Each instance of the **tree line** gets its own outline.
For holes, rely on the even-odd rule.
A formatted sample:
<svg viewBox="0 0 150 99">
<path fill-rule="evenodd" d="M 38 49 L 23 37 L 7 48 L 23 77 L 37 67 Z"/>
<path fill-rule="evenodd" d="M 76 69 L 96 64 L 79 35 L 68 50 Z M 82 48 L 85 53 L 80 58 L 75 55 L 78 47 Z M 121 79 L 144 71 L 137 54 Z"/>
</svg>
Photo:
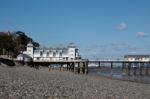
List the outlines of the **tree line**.
<svg viewBox="0 0 150 99">
<path fill-rule="evenodd" d="M 39 47 L 39 43 L 34 41 L 31 37 L 27 36 L 24 32 L 20 31 L 15 31 L 17 32 L 0 32 L 0 55 L 8 55 L 12 57 L 15 57 L 19 54 L 25 50 L 26 50 L 26 46 L 28 42 L 32 42 L 34 46 L 35 47 Z"/>
</svg>

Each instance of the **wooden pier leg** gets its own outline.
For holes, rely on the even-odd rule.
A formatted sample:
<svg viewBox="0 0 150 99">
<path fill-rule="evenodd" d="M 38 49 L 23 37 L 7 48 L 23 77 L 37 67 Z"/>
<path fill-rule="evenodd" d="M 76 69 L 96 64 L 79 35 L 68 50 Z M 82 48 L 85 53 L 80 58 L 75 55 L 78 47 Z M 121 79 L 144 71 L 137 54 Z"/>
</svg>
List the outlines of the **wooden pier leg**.
<svg viewBox="0 0 150 99">
<path fill-rule="evenodd" d="M 74 73 L 76 73 L 76 63 L 74 63 Z"/>
<path fill-rule="evenodd" d="M 124 63 L 123 61 L 121 70 L 123 73 L 124 67 Z"/>
<path fill-rule="evenodd" d="M 65 64 L 62 65 L 62 69 L 64 72 L 64 66 Z"/>
<path fill-rule="evenodd" d="M 85 74 L 85 62 L 81 63 L 83 64 L 82 73 Z"/>
<path fill-rule="evenodd" d="M 125 63 L 123 61 L 122 66 L 121 70 L 123 74 L 123 71 L 125 67 Z"/>
<path fill-rule="evenodd" d="M 68 63 L 68 71 L 70 71 L 70 63 Z"/>
<path fill-rule="evenodd" d="M 72 71 L 72 63 L 70 63 L 69 66 L 69 71 Z"/>
<path fill-rule="evenodd" d="M 67 62 L 67 71 L 69 71 L 69 64 Z"/>
<path fill-rule="evenodd" d="M 83 64 L 84 63 L 80 62 L 80 74 L 83 73 Z"/>
<path fill-rule="evenodd" d="M 123 62 L 122 65 L 121 72 L 122 70 L 122 75 L 123 75 L 125 67 L 125 62 Z"/>
<path fill-rule="evenodd" d="M 101 72 L 101 68 L 100 61 L 98 62 L 99 72 Z"/>
<path fill-rule="evenodd" d="M 72 63 L 69 63 L 69 71 L 72 71 Z"/>
<path fill-rule="evenodd" d="M 149 72 L 149 68 L 148 68 L 150 64 L 150 63 L 147 63 L 146 66 L 146 73 L 145 71 L 147 77 L 149 75 L 148 70 Z"/>
<path fill-rule="evenodd" d="M 134 75 L 136 75 L 137 64 L 138 66 L 139 64 L 140 63 L 136 63 L 136 64 L 133 69 L 134 69 L 133 72 Z"/>
<path fill-rule="evenodd" d="M 61 72 L 61 64 L 58 65 L 60 65 L 59 69 Z"/>
<path fill-rule="evenodd" d="M 140 68 L 140 74 L 142 77 L 143 73 L 142 70 L 143 72 L 144 63 L 141 63 L 140 66 L 139 70 Z"/>
<path fill-rule="evenodd" d="M 51 70 L 51 65 L 50 63 L 48 67 L 49 71 Z"/>
<path fill-rule="evenodd" d="M 72 71 L 72 63 L 70 63 L 69 66 L 69 70 Z"/>
<path fill-rule="evenodd" d="M 63 71 L 63 64 L 59 64 L 62 65 L 60 67 L 60 71 Z"/>
<path fill-rule="evenodd" d="M 88 61 L 86 62 L 85 73 L 88 74 Z"/>
<path fill-rule="evenodd" d="M 78 69 L 77 70 L 79 75 L 80 71 L 80 62 L 78 62 L 78 68 L 77 66 Z"/>
<path fill-rule="evenodd" d="M 111 77 L 113 74 L 113 62 L 111 62 Z"/>
<path fill-rule="evenodd" d="M 129 63 L 125 62 L 125 72 L 127 75 L 127 68 L 128 64 Z"/>
<path fill-rule="evenodd" d="M 72 63 L 72 71 L 73 73 L 75 69 L 75 65 L 73 61 Z"/>
<path fill-rule="evenodd" d="M 128 75 L 130 76 L 131 67 L 131 63 L 128 63 Z"/>
<path fill-rule="evenodd" d="M 100 64 L 100 60 L 98 63 L 98 67 L 100 68 L 101 67 Z"/>
<path fill-rule="evenodd" d="M 83 69 L 83 74 L 88 74 L 88 62 L 83 62 L 83 68 L 82 71 Z"/>
</svg>

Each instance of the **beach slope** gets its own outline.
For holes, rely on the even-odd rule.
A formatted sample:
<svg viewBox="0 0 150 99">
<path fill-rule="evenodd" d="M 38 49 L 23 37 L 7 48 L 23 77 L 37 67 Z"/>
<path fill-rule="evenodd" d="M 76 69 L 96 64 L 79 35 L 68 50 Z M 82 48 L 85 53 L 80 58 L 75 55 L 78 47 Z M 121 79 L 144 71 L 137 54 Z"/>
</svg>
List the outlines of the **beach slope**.
<svg viewBox="0 0 150 99">
<path fill-rule="evenodd" d="M 49 71 L 48 68 L 44 67 L 38 70 L 34 68 L 23 66 L 25 67 L 14 67 L 0 66 L 0 95 L 1 99 L 150 99 L 150 84 L 146 84 L 117 80 L 110 79 L 101 77 L 94 77 L 86 75 L 79 74 L 75 74 L 71 72 L 65 71 L 53 70 Z"/>
</svg>

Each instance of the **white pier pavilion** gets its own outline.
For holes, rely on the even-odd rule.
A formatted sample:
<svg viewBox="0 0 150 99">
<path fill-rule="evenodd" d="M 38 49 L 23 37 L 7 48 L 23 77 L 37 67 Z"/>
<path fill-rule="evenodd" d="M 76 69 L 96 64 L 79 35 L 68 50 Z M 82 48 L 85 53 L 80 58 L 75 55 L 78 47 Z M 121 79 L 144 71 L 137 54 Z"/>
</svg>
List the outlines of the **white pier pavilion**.
<svg viewBox="0 0 150 99">
<path fill-rule="evenodd" d="M 70 60 L 77 60 L 81 59 L 81 55 L 80 57 L 78 50 L 75 45 L 74 43 L 71 43 L 67 46 L 69 47 L 63 48 L 34 48 L 33 44 L 32 43 L 28 43 L 27 45 L 26 52 L 25 50 L 22 54 L 18 55 L 17 60 L 21 60 L 24 61 L 26 59 L 32 60 L 31 59 L 33 60 L 31 61 L 55 61 Z M 29 58 L 30 56 L 30 59 Z"/>
</svg>

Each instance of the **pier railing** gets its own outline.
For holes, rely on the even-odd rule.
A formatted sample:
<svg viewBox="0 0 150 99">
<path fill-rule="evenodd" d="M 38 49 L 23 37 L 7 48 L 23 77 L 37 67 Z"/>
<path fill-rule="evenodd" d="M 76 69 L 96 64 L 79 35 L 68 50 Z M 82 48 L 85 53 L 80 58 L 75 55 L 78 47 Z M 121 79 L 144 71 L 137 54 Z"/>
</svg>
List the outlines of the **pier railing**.
<svg viewBox="0 0 150 99">
<path fill-rule="evenodd" d="M 89 60 L 87 59 L 76 59 L 74 60 L 33 60 L 33 62 L 60 62 L 58 63 L 63 62 L 87 62 Z"/>
</svg>

